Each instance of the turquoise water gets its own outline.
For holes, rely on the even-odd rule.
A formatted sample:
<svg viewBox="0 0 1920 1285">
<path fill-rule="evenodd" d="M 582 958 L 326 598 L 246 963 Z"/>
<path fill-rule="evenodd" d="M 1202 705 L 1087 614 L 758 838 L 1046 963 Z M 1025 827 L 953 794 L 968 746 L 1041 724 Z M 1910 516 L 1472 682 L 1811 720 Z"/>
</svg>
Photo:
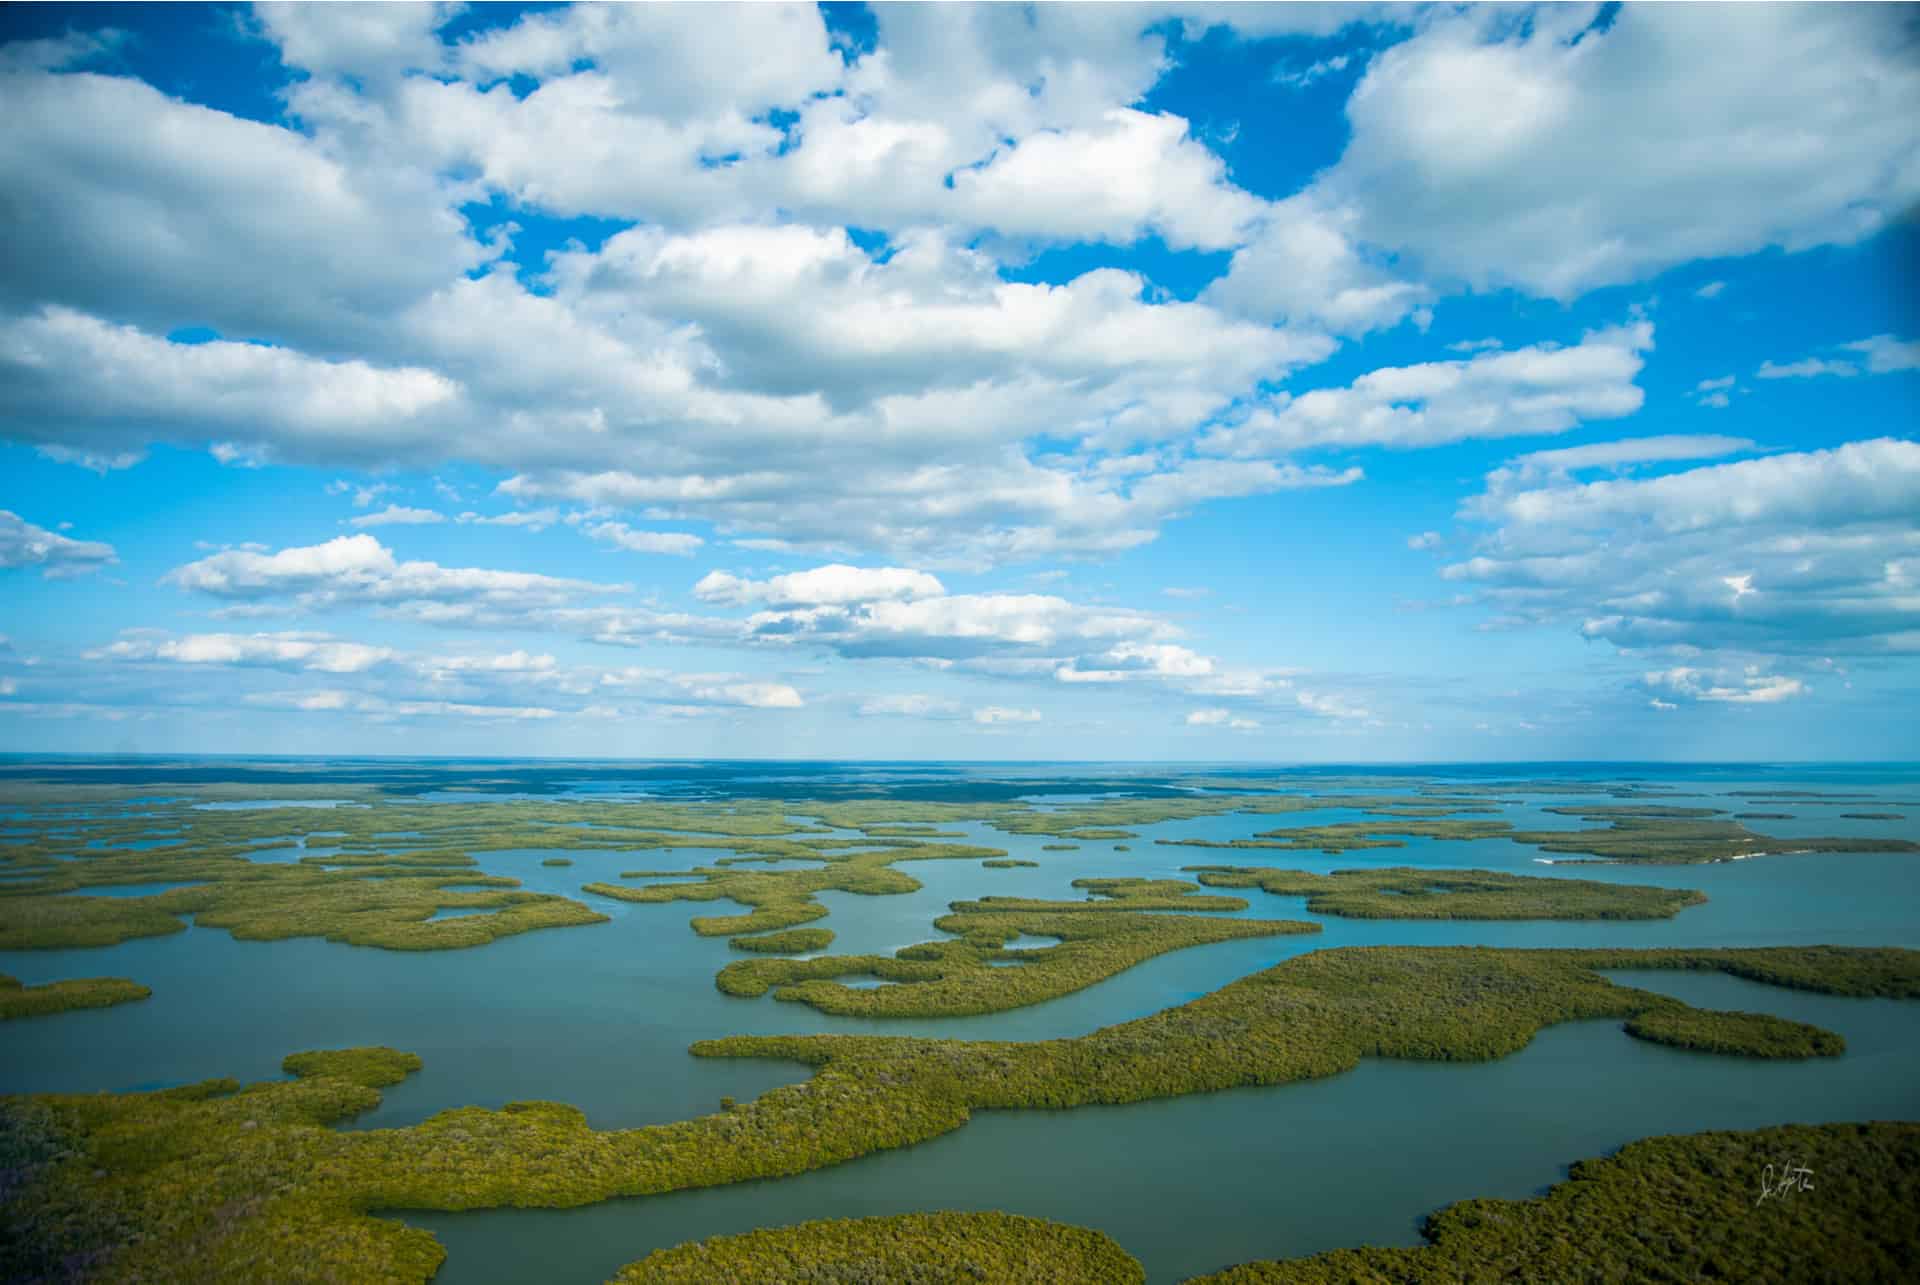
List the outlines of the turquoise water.
<svg viewBox="0 0 1920 1285">
<path fill-rule="evenodd" d="M 576 1104 L 602 1129 L 679 1120 L 805 1077 L 799 1064 L 693 1059 L 692 1041 L 729 1034 L 839 1032 L 1027 1040 L 1082 1034 L 1189 1000 L 1276 962 L 1317 948 L 1372 944 L 1558 946 L 1920 945 L 1920 857 L 1873 854 L 1777 856 L 1709 866 L 1639 867 L 1560 862 L 1505 839 L 1468 842 L 1409 839 L 1403 848 L 1322 854 L 1159 846 L 1156 837 L 1222 839 L 1367 817 L 1331 809 L 1283 816 L 1222 816 L 1141 828 L 1124 853 L 1103 842 L 1047 853 L 1048 836 L 1009 836 L 979 822 L 941 826 L 1040 866 L 986 871 L 976 859 L 900 863 L 923 887 L 900 897 L 823 893 L 836 954 L 884 953 L 942 936 L 931 924 L 954 901 L 988 895 L 1081 899 L 1076 877 L 1178 877 L 1189 864 L 1264 864 L 1317 871 L 1394 866 L 1465 868 L 1703 889 L 1711 900 L 1664 922 L 1355 922 L 1306 914 L 1303 899 L 1247 890 L 1240 917 L 1312 920 L 1321 933 L 1201 946 L 1157 958 L 1086 990 L 1030 1008 L 976 1018 L 884 1020 L 831 1017 L 801 1005 L 720 995 L 713 974 L 742 954 L 688 929 L 688 918 L 745 910 L 731 901 L 634 905 L 580 891 L 629 869 L 674 871 L 710 864 L 725 852 L 690 848 L 616 852 L 532 848 L 478 855 L 477 871 L 519 878 L 526 889 L 574 896 L 611 917 L 607 924 L 532 933 L 461 952 L 384 952 L 317 941 L 237 942 L 223 930 L 199 928 L 102 950 L 0 952 L 0 969 L 29 984 L 69 977 L 124 975 L 154 988 L 146 1002 L 8 1024 L 0 1053 L 0 1092 L 120 1090 L 226 1076 L 272 1078 L 289 1051 L 381 1043 L 421 1053 L 426 1065 L 353 1128 L 405 1126 L 448 1107 L 541 1098 Z M 1818 1120 L 1920 1118 L 1920 1005 L 1807 996 L 1716 976 L 1657 974 L 1631 982 L 1713 1006 L 1775 1012 L 1842 1031 L 1851 1047 L 1841 1060 L 1773 1065 L 1690 1054 L 1628 1040 L 1612 1022 L 1552 1028 L 1510 1060 L 1469 1066 L 1374 1062 L 1327 1081 L 1116 1108 L 986 1114 L 945 1138 L 797 1178 L 571 1210 L 406 1215 L 448 1243 L 447 1281 L 597 1281 L 653 1248 L 711 1234 L 810 1218 L 934 1208 L 1000 1208 L 1107 1229 L 1164 1281 L 1232 1262 L 1360 1243 L 1416 1243 L 1419 1218 L 1444 1202 L 1476 1195 L 1527 1196 L 1557 1179 L 1568 1162 L 1652 1133 Z M 1751 821 L 1763 833 L 1914 836 L 1920 823 L 1844 820 L 1841 811 L 1899 811 L 1920 792 L 1912 772 L 1845 788 L 1880 801 L 1741 800 L 1731 789 L 1795 787 L 1795 777 L 1675 778 L 1676 804 L 1794 814 L 1794 821 Z M 1542 808 L 1621 802 L 1604 796 L 1532 794 L 1498 814 L 1523 827 L 1574 829 L 1580 821 Z M 289 812 L 276 815 L 262 862 L 329 853 Z M 1090 797 L 1064 788 L 1045 792 L 1056 805 Z M 1841 790 L 1831 777 L 1799 780 L 1797 788 Z"/>
</svg>

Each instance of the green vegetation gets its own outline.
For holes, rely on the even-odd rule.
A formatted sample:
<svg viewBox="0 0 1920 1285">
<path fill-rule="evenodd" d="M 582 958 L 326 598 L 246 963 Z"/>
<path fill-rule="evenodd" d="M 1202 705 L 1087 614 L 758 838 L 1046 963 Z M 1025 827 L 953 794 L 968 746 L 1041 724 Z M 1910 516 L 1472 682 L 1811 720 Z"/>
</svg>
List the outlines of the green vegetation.
<svg viewBox="0 0 1920 1285">
<path fill-rule="evenodd" d="M 565 897 L 510 890 L 518 881 L 447 871 L 420 873 L 407 868 L 375 867 L 350 871 L 328 871 L 305 865 L 260 865 L 223 858 L 223 878 L 142 897 L 105 898 L 58 895 L 0 897 L 0 949 L 39 949 L 113 945 L 125 939 L 177 932 L 186 926 L 178 916 L 192 913 L 200 926 L 226 928 L 241 940 L 274 940 L 306 936 L 390 949 L 446 949 L 480 945 L 500 937 L 541 928 L 605 922 L 608 917 Z M 432 921 L 437 909 L 488 909 L 494 913 Z M 489 884 L 494 890 L 448 891 L 447 884 Z M 129 858 L 99 858 L 101 864 Z"/>
<path fill-rule="evenodd" d="M 421 1070 L 422 1062 L 418 1055 L 380 1046 L 368 1046 L 341 1050 L 319 1050 L 292 1054 L 283 1059 L 282 1070 L 298 1078 L 330 1076 L 369 1088 L 378 1088 L 400 1083 L 407 1075 Z"/>
<path fill-rule="evenodd" d="M 0 1020 L 38 1016 L 76 1009 L 107 1007 L 150 997 L 150 988 L 123 978 L 93 978 L 64 980 L 27 987 L 10 975 L 0 974 Z"/>
<path fill-rule="evenodd" d="M 1354 918 L 1515 920 L 1548 919 L 1670 919 L 1682 909 L 1708 900 L 1699 891 L 1509 874 L 1486 871 L 1439 871 L 1405 868 L 1340 870 L 1324 876 L 1302 871 L 1262 867 L 1188 866 L 1207 887 L 1260 888 L 1277 895 L 1306 896 L 1309 912 Z"/>
<path fill-rule="evenodd" d="M 1920 852 L 1920 844 L 1901 839 L 1848 837 L 1774 838 L 1751 831 L 1736 821 L 1719 819 L 1712 809 L 1656 806 L 1594 804 L 1545 810 L 1608 825 L 1604 828 L 1563 831 L 1515 831 L 1505 820 L 1442 820 L 1422 819 L 1349 822 L 1266 831 L 1246 840 L 1158 839 L 1163 845 L 1237 849 L 1316 850 L 1336 855 L 1346 851 L 1404 846 L 1404 837 L 1450 840 L 1509 839 L 1555 853 L 1577 854 L 1605 861 L 1681 864 L 1725 861 L 1782 852 Z"/>
<path fill-rule="evenodd" d="M 995 869 L 1030 868 L 1037 868 L 1040 863 L 1032 860 L 1009 858 L 984 859 L 981 864 L 984 868 Z"/>
<path fill-rule="evenodd" d="M 1556 809 L 1592 821 L 1610 821 L 1608 828 L 1573 831 L 1513 832 L 1509 837 L 1518 842 L 1536 845 L 1546 852 L 1583 855 L 1607 861 L 1676 864 L 1718 862 L 1778 853 L 1866 852 L 1920 852 L 1920 843 L 1899 839 L 1852 837 L 1775 838 L 1751 831 L 1734 820 L 1645 817 L 1601 808 L 1597 809 Z"/>
<path fill-rule="evenodd" d="M 155 907 L 151 898 L 91 897 L 69 896 L 23 897 L 0 897 L 0 950 L 45 949 L 112 946 L 128 939 L 165 935 L 186 930 L 187 925 L 179 918 Z"/>
<path fill-rule="evenodd" d="M 1250 904 L 1245 898 L 1202 894 L 1197 884 L 1181 880 L 1126 877 L 1077 878 L 1070 886 L 1088 891 L 1088 897 L 1082 901 L 1049 900 L 988 896 L 976 900 L 951 903 L 950 909 L 960 915 L 1102 911 L 1170 910 L 1211 912 L 1245 910 Z"/>
<path fill-rule="evenodd" d="M 1066 903 L 1070 910 L 1004 910 L 948 914 L 933 925 L 960 938 L 904 947 L 893 956 L 870 955 L 743 961 L 727 965 L 715 980 L 723 993 L 756 998 L 772 988 L 776 999 L 807 1004 L 827 1013 L 871 1017 L 927 1017 L 972 1015 L 1021 1008 L 1085 988 L 1151 957 L 1190 946 L 1243 938 L 1317 932 L 1319 927 L 1310 923 L 1110 912 L 1118 902 Z M 1060 944 L 1039 949 L 1008 950 L 1004 943 L 1021 936 L 1059 938 Z M 850 988 L 832 979 L 865 975 L 893 985 Z M 1058 905 L 995 899 L 995 905 Z"/>
<path fill-rule="evenodd" d="M 1121 1285 L 1146 1279 L 1140 1264 L 1108 1237 L 1097 1231 L 998 1212 L 968 1213 L 943 1212 L 809 1222 L 723 1237 L 658 1251 L 622 1269 L 609 1285 L 705 1285 L 722 1280 L 740 1285 L 785 1285 L 789 1282 L 910 1282 L 914 1285 L 957 1285 L 982 1281 L 1093 1281 Z"/>
<path fill-rule="evenodd" d="M 1839 814 L 1840 818 L 1879 821 L 1900 821 L 1905 819 L 1904 814 L 1891 812 L 1849 812 Z"/>
<path fill-rule="evenodd" d="M 378 1104 L 357 1057 L 315 1065 L 313 1075 L 240 1087 L 226 1080 L 157 1093 L 57 1095 L 0 1100 L 0 1148 L 18 1184 L 0 1211 L 0 1276 L 33 1278 L 80 1260 L 97 1279 L 426 1281 L 444 1257 L 431 1235 L 370 1214 L 377 1210 L 576 1206 L 610 1198 L 793 1174 L 933 1137 L 966 1124 L 972 1110 L 1116 1103 L 1336 1074 L 1366 1056 L 1473 1061 L 1511 1054 L 1549 1023 L 1686 1009 L 1680 1002 L 1612 983 L 1593 970 L 1645 967 L 1709 968 L 1837 993 L 1920 996 L 1920 952 L 1898 950 L 1530 951 L 1377 947 L 1322 951 L 1296 957 L 1174 1009 L 1075 1038 L 1023 1044 L 861 1036 L 737 1037 L 695 1044 L 696 1055 L 790 1058 L 815 1066 L 813 1077 L 703 1118 L 632 1130 L 594 1131 L 575 1108 L 541 1101 L 446 1111 L 412 1128 L 340 1132 L 322 1127 Z M 1906 1188 L 1872 1188 L 1881 1212 L 1912 1208 Z M 1746 1055 L 1777 1056 L 1775 1033 L 1762 1031 Z M 1848 1164 L 1832 1156 L 1807 1162 L 1845 1174 Z M 1549 1277 L 1559 1260 L 1536 1259 Z"/>
<path fill-rule="evenodd" d="M 1911 1279 L 1920 1244 L 1920 1125 L 1908 1123 L 1809 1125 L 1659 1137 L 1631 1143 L 1609 1158 L 1581 1161 L 1543 1197 L 1526 1201 L 1470 1200 L 1449 1206 L 1425 1220 L 1426 1247 L 1342 1249 L 1302 1259 L 1247 1264 L 1196 1280 L 1190 1285 L 1318 1285 L 1428 1281 L 1824 1280 L 1858 1281 Z M 1806 1168 L 1811 1190 L 1800 1190 L 1786 1170 Z"/>
<path fill-rule="evenodd" d="M 732 949 L 771 954 L 805 953 L 826 949 L 836 937 L 832 930 L 821 928 L 801 928 L 769 933 L 756 936 L 733 936 L 728 943 Z"/>
<path fill-rule="evenodd" d="M 1736 820 L 1790 820 L 1795 819 L 1793 814 L 1773 812 L 1740 812 L 1732 814 Z"/>
<path fill-rule="evenodd" d="M 1841 1055 L 1846 1049 L 1843 1037 L 1817 1027 L 1764 1014 L 1708 1010 L 1662 1008 L 1642 1013 L 1629 1020 L 1625 1029 L 1636 1038 L 1681 1048 L 1721 1054 L 1754 1054 L 1755 1049 L 1764 1049 L 1762 1056 L 1773 1058 L 1800 1058 Z"/>
<path fill-rule="evenodd" d="M 1335 856 L 1350 850 L 1404 847 L 1403 837 L 1421 837 L 1443 840 L 1473 840 L 1510 837 L 1511 827 L 1506 821 L 1452 820 L 1389 817 L 1378 821 L 1347 822 L 1264 831 L 1252 838 L 1227 840 L 1185 839 L 1156 839 L 1161 845 L 1238 849 L 1272 849 L 1292 851 L 1321 851 Z"/>
<path fill-rule="evenodd" d="M 1041 851 L 1076 851 L 1080 849 L 1080 844 L 1066 843 L 1057 843 L 1053 844 L 1045 844 L 1041 845 Z"/>
<path fill-rule="evenodd" d="M 540 863 L 544 867 L 571 867 L 574 863 L 571 858 L 558 857 L 545 859 Z"/>
<path fill-rule="evenodd" d="M 647 904 L 687 901 L 731 900 L 752 908 L 746 915 L 694 917 L 690 925 L 700 935 L 723 936 L 790 928 L 825 917 L 829 911 L 814 898 L 819 891 L 836 890 L 866 895 L 888 895 L 914 892 L 922 885 L 891 865 L 900 861 L 1000 858 L 1006 855 L 997 849 L 896 839 L 877 849 L 865 841 L 830 840 L 776 841 L 786 849 L 720 859 L 715 865 L 687 871 L 628 871 L 623 878 L 657 875 L 696 876 L 697 880 L 629 888 L 600 882 L 584 885 L 583 891 L 626 901 Z M 765 862 L 802 859 L 814 864 L 798 870 L 748 870 L 739 868 L 756 859 Z M 866 849 L 849 853 L 832 851 L 850 846 Z"/>
</svg>

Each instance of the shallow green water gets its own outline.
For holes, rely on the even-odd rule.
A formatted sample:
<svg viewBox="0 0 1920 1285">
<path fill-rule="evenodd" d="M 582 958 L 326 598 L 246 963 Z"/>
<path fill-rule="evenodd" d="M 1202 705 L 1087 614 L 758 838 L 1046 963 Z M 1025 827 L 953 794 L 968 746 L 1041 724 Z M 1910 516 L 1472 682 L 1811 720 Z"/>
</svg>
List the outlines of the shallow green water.
<svg viewBox="0 0 1920 1285">
<path fill-rule="evenodd" d="M 689 931 L 688 918 L 740 909 L 728 901 L 639 906 L 580 892 L 627 869 L 689 869 L 723 855 L 707 848 L 608 853 L 536 848 L 480 855 L 480 869 L 587 901 L 612 918 L 604 925 L 537 932 L 461 952 L 384 952 L 306 940 L 252 944 L 206 928 L 102 950 L 0 953 L 0 969 L 28 983 L 112 973 L 153 987 L 146 1002 L 8 1024 L 0 1051 L 0 1092 L 122 1090 L 225 1076 L 268 1079 L 293 1050 L 383 1043 L 421 1053 L 427 1065 L 354 1127 L 405 1126 L 447 1107 L 542 1097 L 579 1105 L 598 1128 L 681 1120 L 806 1076 L 799 1064 L 696 1060 L 685 1051 L 693 1040 L 736 1033 L 852 1032 L 1025 1040 L 1084 1033 L 1180 1003 L 1291 956 L 1323 947 L 1382 944 L 1528 946 L 1920 945 L 1920 857 L 1892 855 L 1778 856 L 1710 866 L 1638 867 L 1541 862 L 1538 850 L 1506 841 L 1408 840 L 1406 847 L 1341 855 L 1156 846 L 1155 837 L 1224 839 L 1361 817 L 1332 809 L 1293 816 L 1226 816 L 1141 828 L 1124 853 L 1103 842 L 1047 853 L 1048 836 L 1010 836 L 977 823 L 942 827 L 1040 866 L 986 871 L 974 860 L 902 863 L 922 889 L 892 898 L 826 892 L 834 954 L 883 953 L 940 935 L 930 925 L 951 901 L 987 895 L 1079 898 L 1075 877 L 1178 874 L 1188 864 L 1265 864 L 1318 871 L 1404 865 L 1495 870 L 1704 889 L 1711 900 L 1668 921 L 1555 923 L 1353 921 L 1306 915 L 1302 900 L 1249 891 L 1242 916 L 1314 920 L 1323 933 L 1197 947 L 1149 961 L 1095 987 L 1031 1008 L 985 1017 L 888 1021 L 828 1017 L 804 1006 L 721 996 L 712 976 L 741 954 Z M 1629 1040 L 1610 1022 L 1549 1029 L 1525 1052 L 1499 1063 L 1462 1066 L 1375 1062 L 1328 1081 L 1117 1108 L 983 1114 L 963 1130 L 920 1146 L 797 1178 L 564 1211 L 407 1216 L 446 1239 L 448 1281 L 594 1281 L 653 1248 L 711 1234 L 810 1218 L 937 1208 L 1002 1208 L 1106 1229 L 1165 1281 L 1235 1261 L 1362 1243 L 1415 1243 L 1419 1217 L 1454 1198 L 1530 1194 L 1560 1177 L 1566 1163 L 1652 1133 L 1920 1114 L 1920 1004 L 1816 998 L 1722 978 L 1658 974 L 1635 983 L 1713 1006 L 1757 1008 L 1841 1030 L 1851 1047 L 1841 1060 L 1782 1066 L 1683 1053 Z M 1685 786 L 1708 794 L 1674 803 L 1796 814 L 1795 822 L 1753 822 L 1768 833 L 1912 835 L 1920 823 L 1846 821 L 1837 813 L 1901 808 L 1738 800 L 1723 793 L 1752 783 L 1728 777 Z M 1502 813 L 1518 825 L 1570 829 L 1581 823 L 1541 807 L 1611 800 L 1535 795 Z M 327 850 L 280 844 L 256 858 L 290 860 Z M 1876 788 L 1886 799 L 1915 798 L 1920 787 L 1907 781 Z"/>
</svg>

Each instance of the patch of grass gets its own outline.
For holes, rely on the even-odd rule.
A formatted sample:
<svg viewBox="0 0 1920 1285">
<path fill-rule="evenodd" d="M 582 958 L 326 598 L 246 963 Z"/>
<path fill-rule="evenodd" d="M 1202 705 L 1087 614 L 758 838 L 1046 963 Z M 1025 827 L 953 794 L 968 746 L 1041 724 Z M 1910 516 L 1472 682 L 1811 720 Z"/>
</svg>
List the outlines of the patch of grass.
<svg viewBox="0 0 1920 1285">
<path fill-rule="evenodd" d="M 1853 819 L 1877 821 L 1900 821 L 1906 819 L 1904 814 L 1892 812 L 1850 812 L 1837 814 L 1844 819 Z"/>
<path fill-rule="evenodd" d="M 0 898 L 0 950 L 45 949 L 111 946 L 130 939 L 165 935 L 186 930 L 185 922 L 152 904 L 153 898 L 58 896 Z"/>
<path fill-rule="evenodd" d="M 1076 851 L 1080 849 L 1080 844 L 1064 843 L 1057 843 L 1053 844 L 1045 844 L 1041 845 L 1041 851 Z"/>
<path fill-rule="evenodd" d="M 892 956 L 870 955 L 743 961 L 727 965 L 715 981 L 730 996 L 757 997 L 771 989 L 778 1000 L 807 1004 L 831 1014 L 873 1017 L 927 1017 L 977 1015 L 1032 1005 L 1083 989 L 1157 955 L 1191 946 L 1229 940 L 1320 931 L 1313 923 L 1111 912 L 1108 903 L 1069 903 L 1074 909 L 954 913 L 936 919 L 933 926 L 960 939 L 927 942 L 903 948 Z M 1023 935 L 1061 939 L 1058 946 L 1008 951 L 1003 943 Z M 845 976 L 866 976 L 897 984 L 868 988 L 852 988 L 834 980 Z"/>
<path fill-rule="evenodd" d="M 1824 1029 L 1766 1014 L 1695 1009 L 1685 1006 L 1650 1010 L 1631 1018 L 1624 1029 L 1636 1038 L 1680 1048 L 1723 1054 L 1755 1055 L 1754 1049 L 1767 1050 L 1758 1056 L 1773 1058 L 1802 1058 L 1841 1055 L 1845 1050 L 1844 1037 Z"/>
<path fill-rule="evenodd" d="M 400 1083 L 408 1075 L 421 1069 L 422 1061 L 418 1055 L 382 1046 L 365 1046 L 340 1050 L 318 1050 L 292 1054 L 283 1059 L 282 1071 L 299 1078 L 329 1076 L 370 1088 L 378 1088 Z"/>
<path fill-rule="evenodd" d="M 1752 831 L 1733 820 L 1655 818 L 1611 814 L 1606 810 L 1564 809 L 1590 821 L 1612 821 L 1607 828 L 1573 831 L 1513 832 L 1509 837 L 1518 842 L 1532 844 L 1547 852 L 1583 855 L 1604 861 L 1661 864 L 1712 863 L 1780 853 L 1865 852 L 1905 853 L 1920 852 L 1920 844 L 1901 839 L 1864 837 L 1775 838 Z"/>
<path fill-rule="evenodd" d="M 1146 1280 L 1142 1266 L 1109 1237 L 1097 1231 L 998 1212 L 939 1212 L 810 1222 L 720 1237 L 658 1251 L 622 1269 L 609 1285 L 707 1285 L 720 1280 L 742 1285 L 786 1285 L 790 1282 L 910 1282 L 921 1285 L 985 1281 L 1084 1281 L 1126 1285 Z"/>
<path fill-rule="evenodd" d="M 1353 918 L 1507 920 L 1557 919 L 1600 920 L 1671 918 L 1683 908 L 1704 903 L 1708 898 L 1699 891 L 1479 871 L 1440 871 L 1405 868 L 1340 870 L 1324 876 L 1302 871 L 1260 867 L 1186 866 L 1206 887 L 1259 888 L 1276 895 L 1305 896 L 1309 912 Z"/>
<path fill-rule="evenodd" d="M 981 863 L 982 867 L 992 869 L 1037 868 L 1040 863 L 1032 860 L 1009 858 L 984 859 Z"/>
<path fill-rule="evenodd" d="M 1910 1278 L 1920 1247 L 1920 1124 L 1879 1122 L 1869 1124 L 1789 1125 L 1761 1130 L 1658 1137 L 1631 1143 L 1612 1156 L 1575 1163 L 1566 1179 L 1535 1200 L 1465 1200 L 1429 1216 L 1423 1228 L 1425 1247 L 1344 1249 L 1300 1259 L 1251 1263 L 1197 1279 L 1189 1285 L 1329 1285 L 1352 1282 L 1471 1281 L 1784 1280 L 1887 1281 Z M 1788 1167 L 1807 1168 L 1812 1190 L 1797 1190 L 1785 1177 Z"/>
<path fill-rule="evenodd" d="M 951 903 L 950 910 L 963 915 L 990 913 L 1043 913 L 1146 910 L 1231 911 L 1246 909 L 1250 903 L 1241 897 L 1203 894 L 1197 884 L 1182 880 L 1129 877 L 1090 877 L 1073 880 L 1072 887 L 1088 891 L 1084 901 L 1050 900 L 993 896 Z"/>
<path fill-rule="evenodd" d="M 544 867 L 571 867 L 574 863 L 571 858 L 558 857 L 543 859 L 541 865 Z"/>
<path fill-rule="evenodd" d="M 756 936 L 733 936 L 728 945 L 737 950 L 773 954 L 804 953 L 826 949 L 836 937 L 832 930 L 821 928 L 802 928 L 769 933 Z"/>
<path fill-rule="evenodd" d="M 1264 831 L 1251 838 L 1224 840 L 1188 839 L 1156 839 L 1157 844 L 1208 848 L 1319 851 L 1335 855 L 1351 850 L 1404 847 L 1403 837 L 1420 837 L 1443 840 L 1471 840 L 1510 837 L 1511 826 L 1505 821 L 1459 820 L 1387 817 L 1376 821 L 1347 822 Z"/>
<path fill-rule="evenodd" d="M 64 980 L 27 987 L 10 975 L 0 974 L 0 1020 L 40 1016 L 76 1009 L 97 1008 L 146 999 L 152 994 L 150 988 L 123 978 L 93 978 Z"/>
<path fill-rule="evenodd" d="M 694 876 L 690 881 L 629 888 L 600 882 L 583 885 L 586 892 L 635 903 L 658 904 L 679 901 L 731 900 L 751 907 L 749 914 L 695 917 L 690 924 L 700 935 L 725 936 L 790 928 L 824 918 L 829 911 L 814 898 L 819 891 L 836 890 L 865 895 L 892 895 L 918 891 L 920 882 L 891 867 L 896 862 L 953 859 L 997 859 L 1005 856 L 1003 850 L 965 845 L 933 844 L 898 838 L 880 848 L 846 853 L 831 849 L 850 846 L 845 840 L 815 840 L 813 846 L 782 854 L 763 854 L 775 862 L 802 856 L 812 862 L 807 868 L 786 870 L 747 870 L 745 859 L 722 859 L 712 866 L 677 872 L 629 871 L 621 877 L 669 874 Z"/>
</svg>

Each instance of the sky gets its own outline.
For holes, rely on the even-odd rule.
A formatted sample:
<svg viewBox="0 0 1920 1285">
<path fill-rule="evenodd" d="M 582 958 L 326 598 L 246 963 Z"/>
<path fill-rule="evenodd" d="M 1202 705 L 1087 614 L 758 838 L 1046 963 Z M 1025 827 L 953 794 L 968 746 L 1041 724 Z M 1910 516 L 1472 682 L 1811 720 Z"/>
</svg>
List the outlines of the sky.
<svg viewBox="0 0 1920 1285">
<path fill-rule="evenodd" d="M 0 752 L 1315 761 L 1920 759 L 1920 10 L 1913 5 L 1140 5 L 5 5 L 0 29 Z"/>
</svg>

